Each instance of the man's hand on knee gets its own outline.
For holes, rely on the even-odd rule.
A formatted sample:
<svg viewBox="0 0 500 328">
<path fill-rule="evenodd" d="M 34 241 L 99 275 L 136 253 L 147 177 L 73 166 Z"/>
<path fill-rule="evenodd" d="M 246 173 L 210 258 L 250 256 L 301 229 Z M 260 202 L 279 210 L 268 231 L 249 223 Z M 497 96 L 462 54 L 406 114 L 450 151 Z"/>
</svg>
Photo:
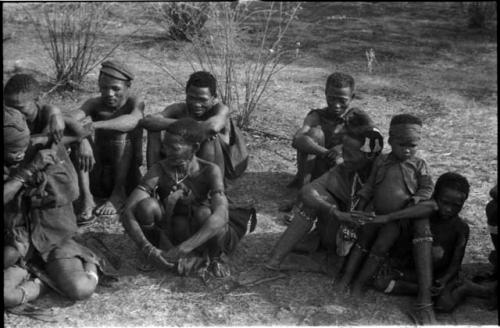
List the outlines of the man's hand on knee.
<svg viewBox="0 0 500 328">
<path fill-rule="evenodd" d="M 80 143 L 78 150 L 78 161 L 79 169 L 84 171 L 86 172 L 91 171 L 95 163 L 95 159 L 93 153 L 92 147 L 87 139 L 83 139 Z"/>
</svg>

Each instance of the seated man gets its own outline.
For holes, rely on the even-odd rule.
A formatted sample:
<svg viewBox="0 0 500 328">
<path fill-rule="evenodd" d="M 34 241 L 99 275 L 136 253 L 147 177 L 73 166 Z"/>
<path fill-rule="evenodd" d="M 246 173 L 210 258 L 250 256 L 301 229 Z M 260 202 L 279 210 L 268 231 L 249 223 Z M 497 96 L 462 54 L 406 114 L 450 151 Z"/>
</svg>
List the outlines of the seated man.
<svg viewBox="0 0 500 328">
<path fill-rule="evenodd" d="M 19 111 L 25 116 L 31 134 L 44 133 L 50 135 L 57 143 L 61 140 L 64 134 L 65 124 L 63 116 L 59 108 L 52 105 L 42 103 L 39 101 L 40 93 L 40 86 L 38 82 L 33 76 L 26 74 L 14 74 L 7 82 L 4 88 L 4 105 Z"/>
<path fill-rule="evenodd" d="M 383 137 L 377 129 L 369 125 L 346 125 L 342 142 L 343 156 L 343 162 L 302 188 L 300 192 L 300 204 L 290 224 L 273 249 L 270 258 L 265 266 L 270 269 L 279 270 L 280 264 L 288 253 L 292 250 L 307 233 L 316 221 L 319 234 L 320 244 L 330 252 L 337 252 L 337 247 L 339 227 L 341 222 L 359 223 L 358 219 L 364 217 L 349 213 L 357 203 L 355 191 L 359 189 L 369 176 L 374 160 L 382 150 L 383 144 Z M 357 116 L 362 114 L 358 113 L 352 122 L 360 122 Z"/>
<path fill-rule="evenodd" d="M 218 165 L 224 177 L 232 180 L 244 173 L 248 163 L 248 153 L 242 133 L 230 118 L 229 108 L 217 99 L 217 81 L 213 75 L 204 71 L 198 71 L 191 75 L 186 85 L 186 101 L 167 106 L 163 112 L 146 116 L 139 124 L 148 131 L 147 162 L 148 169 L 163 157 L 161 149 L 161 131 L 165 130 L 169 125 L 181 118 L 189 117 L 200 122 L 200 127 L 207 139 L 203 141 L 195 156 Z"/>
<path fill-rule="evenodd" d="M 349 75 L 336 72 L 329 76 L 326 83 L 325 94 L 327 103 L 327 107 L 322 109 L 315 109 L 310 111 L 305 118 L 303 125 L 294 135 L 292 145 L 297 151 L 297 173 L 290 186 L 300 188 L 306 184 L 320 176 L 339 161 L 340 155 L 340 145 L 342 141 L 340 133 L 344 121 L 343 117 L 347 111 L 354 96 L 354 79 Z"/>
<path fill-rule="evenodd" d="M 164 269 L 176 267 L 179 273 L 188 274 L 199 267 L 201 263 L 197 259 L 208 258 L 207 268 L 217 277 L 230 275 L 229 268 L 223 256 L 231 253 L 247 230 L 248 217 L 230 221 L 228 214 L 228 204 L 224 191 L 223 177 L 219 166 L 195 156 L 200 146 L 200 142 L 204 140 L 202 124 L 190 118 L 183 118 L 167 126 L 163 146 L 166 157 L 152 166 L 127 200 L 124 212 L 121 217 L 123 226 L 131 238 L 143 252 L 147 259 Z"/>
<path fill-rule="evenodd" d="M 51 147 L 39 150 L 33 146 L 29 148 L 30 134 L 24 118 L 18 111 L 4 106 L 4 293 L 4 306 L 8 308 L 14 307 L 36 299 L 47 285 L 71 299 L 78 300 L 88 298 L 94 291 L 98 282 L 98 259 L 90 250 L 76 242 L 73 238 L 77 233 L 76 220 L 73 211 L 72 203 L 78 195 L 78 190 L 76 173 L 62 144 L 53 142 Z"/>
<path fill-rule="evenodd" d="M 102 62 L 98 81 L 101 96 L 87 100 L 80 109 L 68 114 L 67 124 L 76 130 L 82 119 L 88 116 L 92 121 L 91 126 L 95 132 L 94 139 L 85 139 L 73 146 L 72 159 L 78 169 L 79 183 L 82 199 L 83 212 L 79 219 L 79 223 L 85 223 L 94 219 L 93 212 L 98 216 L 103 215 L 107 216 L 117 214 L 121 208 L 127 196 L 137 185 L 141 177 L 139 168 L 142 164 L 142 130 L 138 126 L 139 120 L 143 117 L 144 103 L 137 96 L 130 94 L 131 82 L 134 76 L 124 64 L 114 60 Z M 103 204 L 96 208 L 93 196 L 108 198 Z"/>
<path fill-rule="evenodd" d="M 412 207 L 384 215 L 376 216 L 375 220 L 381 222 L 390 222 L 394 220 L 422 217 L 430 217 L 430 229 L 432 233 L 432 250 L 431 255 L 433 270 L 433 285 L 431 289 L 436 310 L 450 312 L 467 296 L 473 296 L 487 298 L 494 294 L 494 287 L 478 285 L 468 280 L 460 281 L 459 274 L 469 235 L 469 225 L 458 216 L 468 196 L 470 187 L 466 178 L 456 173 L 449 172 L 440 176 L 436 183 L 432 199 Z M 411 251 L 411 236 L 402 233 L 391 251 L 391 257 L 382 267 L 375 276 L 374 284 L 375 288 L 388 294 L 401 294 L 414 295 L 418 293 L 420 289 L 414 268 L 414 261 L 407 256 Z M 415 320 L 420 323 L 424 323 L 418 312 L 412 313 Z"/>
</svg>

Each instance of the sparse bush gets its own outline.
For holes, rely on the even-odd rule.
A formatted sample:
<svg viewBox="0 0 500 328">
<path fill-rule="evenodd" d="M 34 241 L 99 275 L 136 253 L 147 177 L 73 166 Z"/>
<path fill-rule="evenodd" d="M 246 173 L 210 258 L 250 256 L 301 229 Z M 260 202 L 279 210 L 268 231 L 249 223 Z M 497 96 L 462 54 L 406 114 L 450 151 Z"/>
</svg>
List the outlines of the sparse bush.
<svg viewBox="0 0 500 328">
<path fill-rule="evenodd" d="M 253 114 L 262 98 L 273 76 L 292 62 L 299 56 L 300 42 L 287 40 L 286 36 L 290 25 L 297 15 L 301 3 L 261 3 L 256 5 L 245 2 L 232 3 L 224 2 L 215 3 L 211 1 L 209 11 L 210 15 L 204 29 L 204 33 L 199 33 L 190 37 L 192 42 L 181 49 L 183 55 L 188 61 L 193 71 L 202 70 L 208 71 L 215 75 L 218 81 L 218 95 L 224 103 L 237 112 L 235 119 L 238 126 L 242 128 L 248 128 Z M 160 64 L 156 62 L 166 73 L 176 81 L 180 80 L 166 62 Z"/>
<path fill-rule="evenodd" d="M 173 39 L 181 41 L 190 41 L 192 37 L 197 35 L 200 33 L 208 18 L 210 6 L 205 2 L 166 2 L 168 3 L 157 4 L 154 9 L 159 11 L 162 17 L 158 21 L 162 26 L 168 30 L 169 34 Z"/>
<path fill-rule="evenodd" d="M 39 38 L 54 65 L 56 88 L 73 89 L 79 86 L 87 74 L 101 62 L 111 55 L 120 43 L 116 42 L 102 47 L 98 42 L 100 34 L 104 31 L 109 21 L 107 17 L 109 4 L 103 3 L 60 3 L 56 4 L 44 4 L 38 8 L 36 12 L 26 11 L 35 27 Z"/>
<path fill-rule="evenodd" d="M 486 28 L 488 21 L 496 18 L 497 7 L 496 2 L 467 2 L 466 4 L 468 19 L 468 27 L 473 28 Z"/>
</svg>

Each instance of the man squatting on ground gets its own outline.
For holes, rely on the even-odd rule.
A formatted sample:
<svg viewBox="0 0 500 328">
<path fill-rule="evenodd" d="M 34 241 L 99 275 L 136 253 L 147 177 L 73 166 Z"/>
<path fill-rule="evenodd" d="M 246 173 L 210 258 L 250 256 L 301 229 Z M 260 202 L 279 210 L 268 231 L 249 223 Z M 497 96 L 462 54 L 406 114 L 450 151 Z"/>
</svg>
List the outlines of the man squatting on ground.
<svg viewBox="0 0 500 328">
<path fill-rule="evenodd" d="M 166 157 L 152 166 L 128 198 L 124 212 L 121 218 L 125 230 L 147 258 L 161 268 L 170 269 L 176 266 L 178 273 L 186 275 L 203 266 L 199 263 L 208 257 L 205 267 L 216 277 L 228 276 L 230 272 L 224 257 L 232 252 L 247 230 L 248 218 L 238 221 L 228 220 L 228 202 L 224 192 L 223 176 L 219 166 L 199 158 L 195 154 L 199 151 L 200 143 L 208 137 L 202 134 L 207 131 L 202 128 L 203 123 L 190 118 L 181 118 L 167 126 L 162 146 Z"/>
<path fill-rule="evenodd" d="M 306 116 L 304 120 L 303 125 L 294 135 L 292 145 L 297 151 L 297 173 L 294 179 L 289 186 L 300 188 L 306 184 L 320 176 L 334 166 L 341 157 L 341 149 L 340 145 L 342 141 L 341 130 L 344 123 L 344 116 L 348 111 L 349 106 L 354 96 L 354 90 L 355 84 L 352 76 L 342 73 L 336 72 L 327 77 L 325 92 L 327 107 L 325 108 L 311 110 Z"/>
<path fill-rule="evenodd" d="M 228 107 L 218 100 L 217 93 L 217 81 L 211 73 L 203 71 L 199 71 L 192 74 L 189 78 L 186 85 L 186 101 L 169 105 L 162 112 L 146 116 L 139 124 L 148 131 L 147 162 L 148 168 L 165 156 L 161 149 L 161 132 L 179 119 L 189 117 L 199 122 L 202 133 L 208 137 L 201 144 L 196 154 L 197 157 L 216 164 L 220 167 L 223 177 L 233 179 L 241 175 L 246 168 L 248 160 L 248 155 L 243 137 L 236 126 L 232 123 Z M 230 147 L 233 151 L 229 151 Z"/>
<path fill-rule="evenodd" d="M 55 289 L 71 299 L 78 300 L 88 298 L 94 291 L 98 282 L 97 268 L 99 260 L 90 250 L 76 242 L 72 237 L 78 233 L 72 203 L 78 196 L 78 190 L 76 174 L 62 143 L 51 143 L 50 148 L 41 149 L 37 146 L 30 146 L 30 133 L 24 117 L 18 110 L 4 106 L 4 263 L 4 306 L 10 308 L 34 300 L 46 289 L 45 279 L 31 277 L 30 272 L 46 271 Z"/>
<path fill-rule="evenodd" d="M 369 175 L 374 159 L 383 149 L 383 138 L 379 131 L 370 124 L 371 121 L 364 112 L 358 110 L 353 116 L 352 122 L 363 122 L 359 124 L 346 124 L 342 139 L 343 157 L 343 162 L 333 168 L 302 188 L 299 194 L 300 202 L 291 222 L 274 247 L 268 260 L 264 266 L 270 269 L 279 270 L 281 263 L 289 252 L 293 250 L 316 222 L 319 234 L 320 244 L 329 251 L 335 253 L 337 248 L 335 238 L 341 222 L 347 222 L 358 223 L 357 215 L 350 213 L 357 201 L 354 191 L 358 190 Z"/>
<path fill-rule="evenodd" d="M 78 219 L 81 224 L 85 224 L 94 220 L 94 209 L 96 215 L 114 215 L 119 212 L 127 196 L 137 185 L 141 177 L 139 168 L 142 164 L 142 129 L 138 127 L 138 121 L 143 118 L 144 102 L 130 92 L 131 82 L 134 77 L 130 70 L 122 63 L 115 60 L 110 60 L 102 63 L 98 80 L 101 95 L 86 101 L 79 109 L 68 114 L 67 125 L 77 130 L 84 118 L 91 117 L 91 128 L 95 131 L 94 140 L 90 136 L 73 146 L 71 157 L 78 172 L 80 190 L 82 198 L 82 212 Z M 108 198 L 103 204 L 95 208 L 94 196 Z"/>
<path fill-rule="evenodd" d="M 466 278 L 460 279 L 459 274 L 470 230 L 468 224 L 458 215 L 468 197 L 470 186 L 466 178 L 454 172 L 448 172 L 441 175 L 438 179 L 431 200 L 394 212 L 377 216 L 375 220 L 385 222 L 394 222 L 394 220 L 405 220 L 419 218 L 429 218 L 431 232 L 433 237 L 431 254 L 432 264 L 433 284 L 431 290 L 436 310 L 447 312 L 451 311 L 468 296 L 487 298 L 494 296 L 497 282 L 481 285 L 474 283 Z M 378 290 L 388 294 L 394 294 L 415 295 L 420 290 L 414 270 L 414 263 L 408 256 L 410 246 L 408 231 L 402 231 L 391 251 L 390 256 L 374 277 L 373 285 Z"/>
<path fill-rule="evenodd" d="M 433 187 L 432 179 L 426 161 L 416 156 L 416 147 L 420 143 L 422 123 L 420 119 L 410 114 L 398 114 L 391 119 L 388 141 L 392 149 L 391 153 L 380 155 L 375 162 L 369 178 L 364 186 L 358 193 L 360 200 L 357 206 L 357 210 L 365 210 L 366 206 L 371 202 L 376 215 L 390 213 L 431 198 Z M 358 240 L 351 252 L 340 279 L 337 284 L 337 289 L 344 292 L 357 272 L 357 276 L 352 285 L 352 294 L 357 297 L 361 296 L 363 286 L 375 273 L 387 253 L 403 230 L 414 230 L 414 260 L 419 263 L 416 267 L 422 271 L 418 273 L 420 290 L 417 302 L 417 311 L 427 313 L 429 322 L 435 322 L 430 293 L 432 277 L 430 258 L 432 239 L 427 218 L 403 221 L 399 220 L 386 223 L 373 222 L 365 225 L 361 228 Z M 359 273 L 357 271 L 362 262 L 365 261 Z"/>
</svg>

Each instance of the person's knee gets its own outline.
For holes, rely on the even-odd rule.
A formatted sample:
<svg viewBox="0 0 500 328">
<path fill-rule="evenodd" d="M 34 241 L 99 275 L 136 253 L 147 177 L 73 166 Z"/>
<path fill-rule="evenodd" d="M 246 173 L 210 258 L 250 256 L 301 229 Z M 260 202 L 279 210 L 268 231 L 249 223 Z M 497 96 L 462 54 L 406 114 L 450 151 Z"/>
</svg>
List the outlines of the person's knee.
<svg viewBox="0 0 500 328">
<path fill-rule="evenodd" d="M 412 225 L 413 235 L 414 238 L 419 238 L 432 236 L 432 232 L 431 232 L 429 220 L 426 218 L 424 219 L 420 219 L 412 221 Z"/>
<path fill-rule="evenodd" d="M 146 198 L 142 200 L 138 203 L 134 213 L 138 223 L 142 226 L 152 226 L 155 222 L 161 218 L 162 211 L 159 203 L 157 199 L 150 197 L 151 198 Z"/>
<path fill-rule="evenodd" d="M 325 136 L 323 131 L 322 128 L 318 127 L 314 127 L 309 130 L 306 135 L 312 139 L 317 143 L 321 145 L 324 145 L 325 141 Z"/>
<path fill-rule="evenodd" d="M 21 304 L 21 299 L 20 290 L 11 287 L 5 286 L 4 287 L 3 291 L 4 295 L 4 307 L 6 308 L 10 308 L 18 305 Z"/>
<path fill-rule="evenodd" d="M 202 224 L 211 216 L 212 212 L 210 208 L 206 206 L 201 206 L 193 210 L 195 211 L 194 212 L 193 215 L 197 223 Z"/>
<path fill-rule="evenodd" d="M 89 298 L 94 292 L 96 288 L 97 284 L 96 274 L 87 272 L 79 272 L 81 273 L 74 274 L 69 280 L 68 278 L 65 285 L 61 288 L 67 297 L 73 300 L 83 300 Z"/>
</svg>

